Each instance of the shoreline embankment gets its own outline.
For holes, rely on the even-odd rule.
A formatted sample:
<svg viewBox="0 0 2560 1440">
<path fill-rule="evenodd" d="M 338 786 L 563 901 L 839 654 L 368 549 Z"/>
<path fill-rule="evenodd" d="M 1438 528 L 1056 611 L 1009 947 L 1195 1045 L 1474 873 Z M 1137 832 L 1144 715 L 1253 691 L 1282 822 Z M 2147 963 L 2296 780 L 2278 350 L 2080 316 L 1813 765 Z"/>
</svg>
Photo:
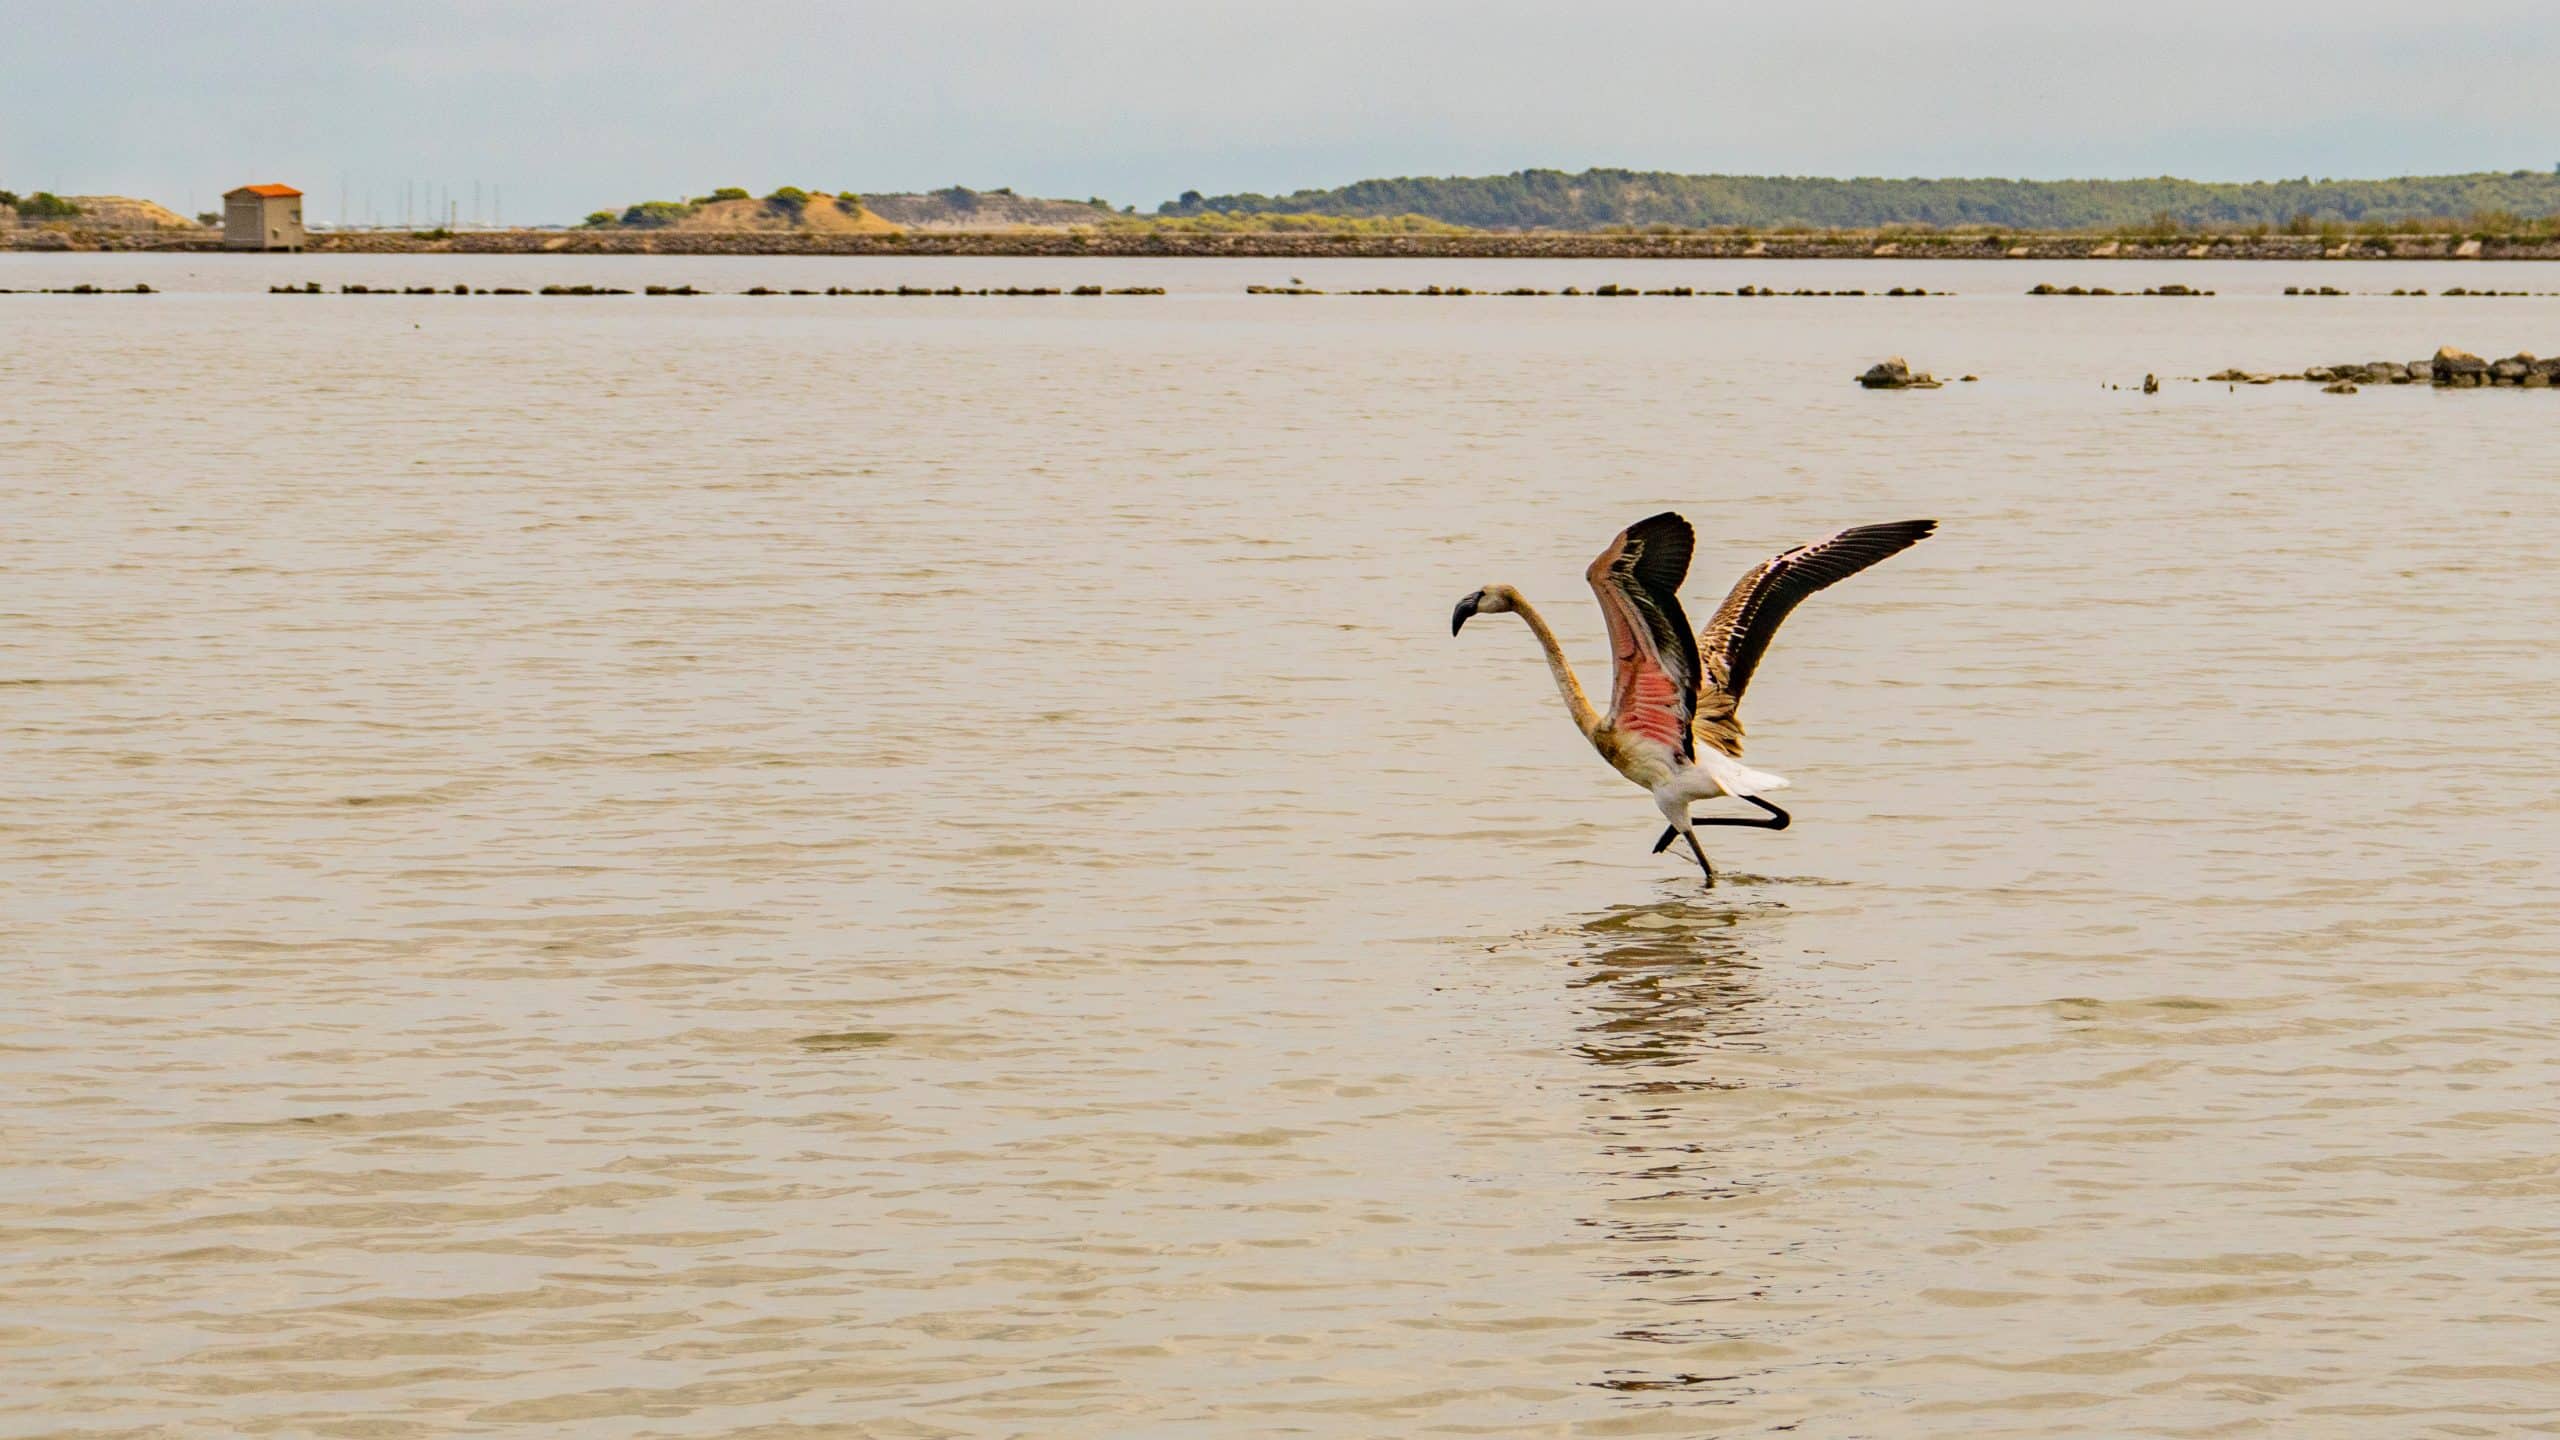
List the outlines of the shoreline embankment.
<svg viewBox="0 0 2560 1440">
<path fill-rule="evenodd" d="M 317 233 L 303 253 L 330 254 L 989 257 L 1062 258 L 1413 259 L 1752 259 L 2357 261 L 2422 260 L 2560 260 L 2560 237 L 2419 235 L 2341 238 L 2303 235 L 2181 237 L 2155 240 L 2090 234 L 1910 236 L 1848 233 L 1783 235 L 1566 233 L 1374 234 L 1361 233 L 1121 231 L 1106 230 L 916 231 L 887 235 L 810 232 L 726 232 L 585 229 L 464 231 L 447 235 L 373 231 Z M 0 248 L 23 251 L 226 253 L 216 232 L 0 230 Z"/>
</svg>

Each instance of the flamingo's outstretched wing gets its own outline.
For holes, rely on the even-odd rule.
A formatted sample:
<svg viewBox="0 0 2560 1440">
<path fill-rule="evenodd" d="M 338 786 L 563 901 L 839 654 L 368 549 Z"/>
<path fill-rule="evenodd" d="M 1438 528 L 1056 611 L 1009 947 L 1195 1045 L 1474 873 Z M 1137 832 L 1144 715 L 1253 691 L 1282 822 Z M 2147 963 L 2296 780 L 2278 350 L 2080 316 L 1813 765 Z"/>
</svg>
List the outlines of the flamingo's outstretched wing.
<svg viewBox="0 0 2560 1440">
<path fill-rule="evenodd" d="M 1855 527 L 1783 552 L 1753 567 L 1736 585 L 1710 621 L 1702 640 L 1710 683 L 1722 696 L 1738 701 L 1780 624 L 1803 599 L 1918 543 L 1936 529 L 1935 520 L 1913 520 Z"/>
<path fill-rule="evenodd" d="M 1586 571 L 1604 614 L 1612 646 L 1614 681 L 1607 723 L 1621 733 L 1658 742 L 1683 758 L 1693 758 L 1691 727 L 1703 674 L 1696 639 L 1676 594 L 1689 566 L 1695 539 L 1690 525 L 1676 513 L 1664 512 L 1634 524 L 1615 538 Z"/>
</svg>

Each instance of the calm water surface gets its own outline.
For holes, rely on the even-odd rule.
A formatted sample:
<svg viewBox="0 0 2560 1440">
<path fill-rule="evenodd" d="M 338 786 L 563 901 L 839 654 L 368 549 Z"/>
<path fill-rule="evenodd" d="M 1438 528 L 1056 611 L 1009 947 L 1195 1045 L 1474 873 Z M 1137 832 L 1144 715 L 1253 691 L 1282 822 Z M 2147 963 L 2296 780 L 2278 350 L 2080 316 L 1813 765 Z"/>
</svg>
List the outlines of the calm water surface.
<svg viewBox="0 0 2560 1440">
<path fill-rule="evenodd" d="M 2560 348 L 2560 300 L 2284 300 L 2284 283 L 2560 289 L 2553 267 L 1298 264 L 66 256 L 0 258 L 0 285 L 154 282 L 160 296 L 0 300 L 0 1432 L 12 1436 L 1932 1436 L 2479 1435 L 2560 1430 L 2560 882 L 2558 394 L 2133 384 L 2239 366 Z M 1606 687 L 1582 566 L 1622 523 L 1676 505 L 1701 531 L 1694 610 L 1765 553 L 1845 523 L 1936 515 L 1941 536 L 1800 610 L 1749 696 L 1754 763 L 1795 777 L 1789 832 L 1710 831 L 1726 884 L 1645 852 L 1659 821 L 1571 732 L 1525 630 L 1499 616 L 1447 635 L 1450 604 L 1484 582 L 1519 584 Z M 1169 284 L 1166 298 L 1024 301 L 269 298 L 294 282 Z M 1924 301 L 1245 299 L 1294 271 L 1317 284 L 1922 284 L 1963 293 Z M 2035 282 L 2210 284 L 2213 300 L 2027 300 Z M 1848 378 L 1886 353 L 1978 384 L 1870 395 Z"/>
</svg>

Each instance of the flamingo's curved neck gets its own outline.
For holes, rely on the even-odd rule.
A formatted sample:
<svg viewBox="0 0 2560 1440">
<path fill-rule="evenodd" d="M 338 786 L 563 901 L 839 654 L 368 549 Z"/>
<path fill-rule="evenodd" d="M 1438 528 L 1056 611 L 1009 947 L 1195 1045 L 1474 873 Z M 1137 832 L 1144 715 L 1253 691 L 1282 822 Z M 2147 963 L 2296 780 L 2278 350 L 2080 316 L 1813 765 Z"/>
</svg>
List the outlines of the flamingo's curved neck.
<svg viewBox="0 0 2560 1440">
<path fill-rule="evenodd" d="M 1540 614 L 1522 597 L 1514 606 L 1516 612 L 1539 641 L 1554 679 L 1575 724 L 1586 739 L 1592 738 L 1599 726 L 1599 718 L 1563 651 L 1555 634 Z"/>
</svg>

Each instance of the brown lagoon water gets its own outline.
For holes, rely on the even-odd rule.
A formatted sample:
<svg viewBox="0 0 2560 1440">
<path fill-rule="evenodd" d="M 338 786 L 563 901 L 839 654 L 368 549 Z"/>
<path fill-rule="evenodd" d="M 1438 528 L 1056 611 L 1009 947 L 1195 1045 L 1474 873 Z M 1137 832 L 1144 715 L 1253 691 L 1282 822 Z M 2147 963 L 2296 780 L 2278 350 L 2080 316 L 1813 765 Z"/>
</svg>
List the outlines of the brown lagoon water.
<svg viewBox="0 0 2560 1440">
<path fill-rule="evenodd" d="M 2468 1435 L 2560 1430 L 2560 754 L 2560 394 L 2108 384 L 2339 359 L 2560 349 L 2560 300 L 2284 300 L 2282 284 L 2560 289 L 2551 267 L 1336 264 L 68 257 L 0 260 L 0 286 L 150 281 L 158 297 L 0 298 L 0 1425 L 8 1436 L 1935 1436 Z M 1621 523 L 1670 505 L 1698 523 L 1700 608 L 1752 559 L 1842 523 L 1934 514 L 1940 537 L 1799 611 L 1750 695 L 1754 762 L 1796 777 L 1788 833 L 1720 832 L 1718 889 L 1647 849 L 1656 816 L 1573 735 L 1518 624 L 1445 625 L 1458 595 L 1506 579 L 1545 605 L 1597 685 L 1603 644 L 1579 571 Z M 1019 300 L 269 298 L 266 283 L 1169 284 L 1166 298 Z M 1926 284 L 1960 296 L 1916 301 L 1245 299 L 1295 272 L 1318 284 Z M 2036 282 L 2208 284 L 2213 300 L 2027 300 Z M 1869 395 L 1848 377 L 1891 352 L 1975 385 Z"/>
</svg>

